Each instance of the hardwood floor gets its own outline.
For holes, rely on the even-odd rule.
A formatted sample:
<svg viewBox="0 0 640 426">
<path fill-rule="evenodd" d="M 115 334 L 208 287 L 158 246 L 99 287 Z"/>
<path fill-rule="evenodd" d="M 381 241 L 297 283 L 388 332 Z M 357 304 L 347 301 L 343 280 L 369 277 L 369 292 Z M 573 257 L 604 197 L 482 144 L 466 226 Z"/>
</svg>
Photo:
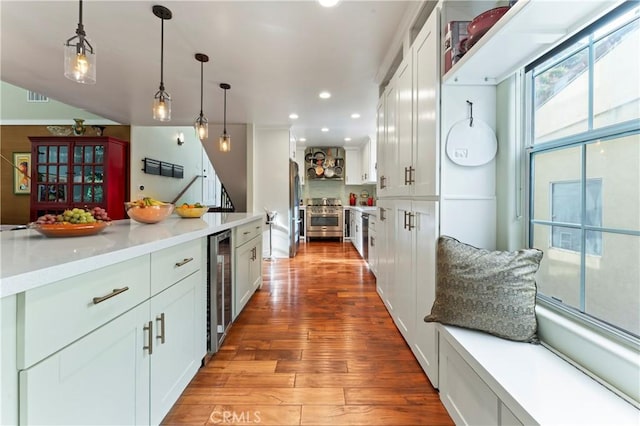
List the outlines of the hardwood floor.
<svg viewBox="0 0 640 426">
<path fill-rule="evenodd" d="M 220 351 L 201 369 L 164 420 L 165 425 L 333 425 L 449 425 L 453 423 L 407 345 L 395 327 L 376 291 L 375 279 L 350 243 L 316 241 L 302 245 L 296 258 L 265 262 L 263 269 L 263 288 L 257 291 L 231 329 Z"/>
</svg>

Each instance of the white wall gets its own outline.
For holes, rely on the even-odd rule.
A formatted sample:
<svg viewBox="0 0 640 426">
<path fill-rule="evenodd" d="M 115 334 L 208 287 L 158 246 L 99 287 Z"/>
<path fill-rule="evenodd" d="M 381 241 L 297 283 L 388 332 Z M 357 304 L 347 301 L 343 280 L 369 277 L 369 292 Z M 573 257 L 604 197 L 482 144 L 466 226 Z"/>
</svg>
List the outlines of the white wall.
<svg viewBox="0 0 640 426">
<path fill-rule="evenodd" d="M 1 124 L 8 125 L 19 125 L 40 124 L 44 122 L 53 125 L 66 125 L 70 126 L 74 124 L 73 118 L 80 118 L 85 119 L 85 125 L 112 125 L 119 124 L 78 108 L 51 99 L 47 102 L 27 102 L 28 90 L 10 84 L 5 82 L 0 82 L 0 98 Z"/>
<path fill-rule="evenodd" d="M 523 146 L 522 117 L 521 104 L 519 95 L 521 77 L 514 75 L 498 85 L 496 90 L 497 126 L 497 134 L 499 145 L 496 161 L 497 165 L 496 193 L 497 197 L 497 248 L 501 250 L 517 250 L 526 246 L 525 235 L 524 209 L 526 204 L 524 200 L 524 178 L 525 162 Z"/>
<path fill-rule="evenodd" d="M 201 174 L 202 168 L 202 146 L 200 141 L 196 138 L 192 127 L 174 127 L 170 126 L 162 127 L 131 126 L 130 160 L 131 164 L 130 190 L 131 198 L 135 199 L 146 196 L 165 201 L 172 201 L 186 186 L 195 175 Z M 142 161 L 145 157 L 184 166 L 184 178 L 180 179 L 162 176 L 145 174 L 142 170 Z M 202 197 L 202 179 L 199 178 L 183 196 L 177 202 L 200 202 Z M 186 141 L 181 146 L 177 144 L 177 136 L 181 131 L 184 135 Z M 140 189 L 141 184 L 145 189 Z"/>
<path fill-rule="evenodd" d="M 253 167 L 253 210 L 257 212 L 261 211 L 265 208 L 270 211 L 278 211 L 276 222 L 273 226 L 273 257 L 289 257 L 289 237 L 290 233 L 289 220 L 289 128 L 265 128 L 255 127 L 253 133 L 254 137 L 253 150 L 255 161 Z M 269 241 L 268 226 L 263 238 L 263 256 L 269 256 Z"/>
</svg>

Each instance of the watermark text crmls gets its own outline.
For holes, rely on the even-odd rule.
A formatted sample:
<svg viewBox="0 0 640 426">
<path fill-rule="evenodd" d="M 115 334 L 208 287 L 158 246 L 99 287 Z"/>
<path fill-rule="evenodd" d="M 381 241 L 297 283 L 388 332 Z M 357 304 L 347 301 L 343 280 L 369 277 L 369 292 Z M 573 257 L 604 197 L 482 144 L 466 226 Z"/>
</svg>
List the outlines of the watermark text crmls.
<svg viewBox="0 0 640 426">
<path fill-rule="evenodd" d="M 261 423 L 260 411 L 253 411 L 249 410 L 243 411 L 217 410 L 214 410 L 209 417 L 210 422 L 214 424 L 257 424 Z"/>
</svg>

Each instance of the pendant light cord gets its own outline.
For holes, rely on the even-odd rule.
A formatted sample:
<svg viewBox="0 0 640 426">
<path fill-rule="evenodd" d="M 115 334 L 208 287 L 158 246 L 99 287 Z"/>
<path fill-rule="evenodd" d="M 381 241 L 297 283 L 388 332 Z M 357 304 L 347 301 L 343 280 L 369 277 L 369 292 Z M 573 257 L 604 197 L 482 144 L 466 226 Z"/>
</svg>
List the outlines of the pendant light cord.
<svg viewBox="0 0 640 426">
<path fill-rule="evenodd" d="M 201 62 L 201 103 L 200 116 L 202 119 L 203 115 L 203 61 L 199 61 Z"/>
<path fill-rule="evenodd" d="M 78 23 L 79 30 L 83 28 L 83 1 L 81 0 L 79 0 L 79 25 Z"/>
<path fill-rule="evenodd" d="M 86 35 L 83 25 L 83 4 L 82 0 L 79 0 L 79 17 L 78 28 L 76 29 L 76 33 L 79 39 L 80 43 L 84 48 L 84 44 L 85 40 L 84 38 Z M 91 53 L 93 53 L 93 48 L 89 45 L 91 49 Z"/>
<path fill-rule="evenodd" d="M 226 108 L 227 110 L 226 103 L 226 99 L 227 89 L 225 89 L 224 92 L 224 125 L 223 134 L 225 135 L 227 134 L 226 125 Z"/>
<path fill-rule="evenodd" d="M 163 45 L 164 33 L 164 18 L 161 18 L 161 72 L 160 85 L 159 89 L 164 92 L 163 75 L 163 49 L 164 43 Z"/>
</svg>

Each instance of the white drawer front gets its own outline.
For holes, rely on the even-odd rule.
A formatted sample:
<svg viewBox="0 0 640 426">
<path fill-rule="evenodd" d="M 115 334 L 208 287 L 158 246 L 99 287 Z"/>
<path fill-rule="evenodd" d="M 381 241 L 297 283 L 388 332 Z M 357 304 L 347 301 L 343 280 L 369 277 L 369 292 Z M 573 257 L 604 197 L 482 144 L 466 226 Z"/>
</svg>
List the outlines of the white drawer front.
<svg viewBox="0 0 640 426">
<path fill-rule="evenodd" d="M 262 234 L 262 224 L 261 220 L 257 220 L 247 224 L 239 226 L 235 229 L 235 233 L 236 232 L 234 245 L 237 247 L 258 236 Z"/>
<path fill-rule="evenodd" d="M 203 253 L 204 247 L 201 239 L 197 239 L 158 251 L 151 254 L 151 294 L 155 295 L 201 268 L 203 263 Z"/>
<path fill-rule="evenodd" d="M 18 295 L 18 368 L 23 369 L 41 360 L 147 299 L 150 294 L 149 272 L 150 266 L 149 255 L 136 258 L 22 293 Z"/>
</svg>

